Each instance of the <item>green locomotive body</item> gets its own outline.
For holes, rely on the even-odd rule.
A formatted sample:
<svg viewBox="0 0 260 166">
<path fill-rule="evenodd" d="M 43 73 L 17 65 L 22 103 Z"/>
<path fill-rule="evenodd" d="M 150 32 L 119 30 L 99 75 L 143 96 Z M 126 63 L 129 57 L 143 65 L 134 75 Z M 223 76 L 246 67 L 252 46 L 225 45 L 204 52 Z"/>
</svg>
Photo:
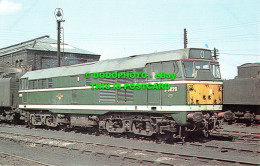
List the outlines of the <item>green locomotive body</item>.
<svg viewBox="0 0 260 166">
<path fill-rule="evenodd" d="M 150 136 L 154 134 L 159 135 L 179 134 L 183 135 L 184 130 L 187 131 L 201 130 L 205 133 L 218 127 L 220 116 L 216 115 L 222 110 L 222 82 L 220 76 L 219 64 L 212 56 L 210 50 L 202 49 L 189 48 L 178 50 L 131 56 L 129 57 L 95 62 L 28 72 L 20 79 L 19 103 L 19 107 L 22 111 L 24 120 L 30 125 L 45 125 L 55 127 L 59 126 L 74 127 L 91 127 L 100 130 L 105 130 L 111 133 L 122 133 L 124 132 Z M 147 78 L 133 78 L 129 77 L 111 78 L 93 78 L 93 73 L 147 73 Z M 175 74 L 174 79 L 170 78 L 160 78 L 157 74 L 161 73 L 170 74 Z M 136 84 L 143 85 L 142 89 L 133 88 Z M 85 78 L 85 73 L 91 73 L 90 78 Z M 122 88 L 116 88 L 115 85 L 120 85 Z M 124 85 L 129 85 L 133 86 L 124 88 Z"/>
</svg>

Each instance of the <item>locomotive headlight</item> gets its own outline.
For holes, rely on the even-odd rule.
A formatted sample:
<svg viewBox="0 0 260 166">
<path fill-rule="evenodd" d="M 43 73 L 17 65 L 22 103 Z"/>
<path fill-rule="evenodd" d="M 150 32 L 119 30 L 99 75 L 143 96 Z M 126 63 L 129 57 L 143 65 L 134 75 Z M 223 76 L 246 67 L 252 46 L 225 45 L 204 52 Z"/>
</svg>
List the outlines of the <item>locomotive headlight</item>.
<svg viewBox="0 0 260 166">
<path fill-rule="evenodd" d="M 22 97 L 22 93 L 21 94 L 20 92 L 19 97 Z"/>
</svg>

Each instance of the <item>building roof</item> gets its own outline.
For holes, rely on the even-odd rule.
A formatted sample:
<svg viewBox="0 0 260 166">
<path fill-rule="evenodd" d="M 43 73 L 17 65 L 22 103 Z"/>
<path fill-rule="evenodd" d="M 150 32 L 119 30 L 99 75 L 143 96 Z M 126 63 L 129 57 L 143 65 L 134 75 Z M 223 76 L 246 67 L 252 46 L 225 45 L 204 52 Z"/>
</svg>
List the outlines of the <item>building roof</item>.
<svg viewBox="0 0 260 166">
<path fill-rule="evenodd" d="M 44 36 L 27 41 L 17 44 L 13 45 L 3 48 L 0 49 L 0 56 L 6 55 L 14 53 L 25 50 L 30 50 L 47 51 L 51 51 L 56 52 L 57 50 L 57 41 L 53 39 L 46 35 L 47 36 Z M 71 53 L 83 54 L 96 55 L 100 55 L 92 52 L 91 52 L 66 44 L 61 44 L 61 50 L 62 52 L 64 47 L 64 52 Z"/>
<path fill-rule="evenodd" d="M 104 60 L 95 62 L 78 64 L 76 65 L 66 66 L 62 67 L 52 68 L 28 72 L 21 78 L 27 78 L 30 80 L 41 79 L 55 77 L 67 76 L 78 75 L 83 74 L 87 72 L 91 73 L 96 72 L 100 72 L 121 71 L 125 71 L 133 69 L 143 68 L 148 63 L 166 61 L 185 59 L 189 59 L 189 49 L 187 48 L 188 49 L 184 49 L 169 51 L 147 54 L 130 56 L 130 57 L 121 58 Z"/>
</svg>

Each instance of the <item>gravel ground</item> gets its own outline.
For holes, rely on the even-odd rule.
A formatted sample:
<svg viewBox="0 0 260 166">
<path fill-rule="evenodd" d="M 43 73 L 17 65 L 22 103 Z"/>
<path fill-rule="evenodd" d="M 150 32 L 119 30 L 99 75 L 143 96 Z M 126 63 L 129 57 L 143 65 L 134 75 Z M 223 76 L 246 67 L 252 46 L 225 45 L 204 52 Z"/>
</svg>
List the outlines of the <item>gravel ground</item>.
<svg viewBox="0 0 260 166">
<path fill-rule="evenodd" d="M 260 134 L 260 125 L 251 126 L 247 126 L 244 124 L 234 124 L 232 125 L 225 125 L 223 126 L 224 130 L 231 131 L 247 132 L 250 133 L 256 133 Z"/>
<path fill-rule="evenodd" d="M 65 166 L 80 165 L 84 166 L 88 165 L 92 166 L 113 165 L 121 161 L 110 161 L 108 165 L 107 161 L 104 158 L 91 155 L 87 155 L 83 153 L 83 154 L 77 151 L 70 151 L 60 148 L 52 148 L 48 146 L 44 147 L 38 146 L 33 145 L 35 144 L 22 144 L 16 143 L 12 141 L 6 140 L 0 140 L 0 151 L 6 153 L 12 154 L 41 162 L 52 165 L 61 165 Z M 0 157 L 0 165 L 37 165 L 37 164 L 30 162 L 23 161 L 19 159 L 1 156 Z"/>
<path fill-rule="evenodd" d="M 0 125 L 0 131 L 12 132 L 16 133 L 25 134 L 32 134 L 41 136 L 54 137 L 90 142 L 109 144 L 139 148 L 149 149 L 159 151 L 179 153 L 207 155 L 210 154 L 216 157 L 227 157 L 231 159 L 238 160 L 252 160 L 260 162 L 259 155 L 254 153 L 250 154 L 245 152 L 245 154 L 240 152 L 228 151 L 223 151 L 223 153 L 221 149 L 205 149 L 202 147 L 187 146 L 183 146 L 178 144 L 171 145 L 167 144 L 157 144 L 153 142 L 149 141 L 117 138 L 103 135 L 97 136 L 79 133 L 58 131 L 39 129 L 29 129 L 22 126 L 14 126 Z M 33 144 L 22 144 L 18 143 L 8 140 L 0 140 L 0 151 L 12 154 L 54 165 L 136 165 L 136 163 L 126 163 L 116 158 L 110 159 L 104 156 L 100 156 L 91 154 L 80 153 L 79 151 L 68 150 L 61 148 L 54 148 L 47 146 L 36 146 Z M 237 131 L 244 131 L 256 133 L 259 133 L 259 127 L 229 126 L 224 126 L 224 130 Z M 214 140 L 209 142 L 205 142 L 205 144 L 210 145 L 218 145 L 222 143 Z M 6 165 L 6 158 L 0 158 L 0 165 Z M 16 164 L 15 161 L 8 165 L 23 165 L 23 164 L 18 162 L 18 164 Z M 230 146 L 227 142 L 223 142 L 223 146 Z M 239 146 L 243 149 L 246 144 L 241 144 L 237 146 Z M 255 146 L 256 150 L 259 150 L 259 146 Z M 254 146 L 250 146 L 249 149 L 254 149 Z M 232 146 L 236 146 L 232 144 Z"/>
<path fill-rule="evenodd" d="M 19 158 L 5 154 L 2 154 L 1 152 L 0 157 L 0 165 L 3 166 L 15 165 L 26 166 L 31 165 L 38 166 L 38 165 L 40 166 L 40 164 L 38 164 L 32 161 L 25 160 L 21 158 Z"/>
</svg>

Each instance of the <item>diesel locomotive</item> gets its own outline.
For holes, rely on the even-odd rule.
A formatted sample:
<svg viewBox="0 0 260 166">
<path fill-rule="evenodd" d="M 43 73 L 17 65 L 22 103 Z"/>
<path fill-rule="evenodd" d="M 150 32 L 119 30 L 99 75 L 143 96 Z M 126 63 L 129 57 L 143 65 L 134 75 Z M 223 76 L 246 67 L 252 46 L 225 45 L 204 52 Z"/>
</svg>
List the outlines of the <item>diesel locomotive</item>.
<svg viewBox="0 0 260 166">
<path fill-rule="evenodd" d="M 132 56 L 124 58 L 112 59 L 94 62 L 28 72 L 21 77 L 19 95 L 19 108 L 21 111 L 21 119 L 25 121 L 29 126 L 42 126 L 72 128 L 91 128 L 98 131 L 102 131 L 110 133 L 123 133 L 146 136 L 150 136 L 154 135 L 165 138 L 180 137 L 184 137 L 187 132 L 202 132 L 206 137 L 213 130 L 219 128 L 223 121 L 223 117 L 227 120 L 231 120 L 233 114 L 229 112 L 221 112 L 222 108 L 223 100 L 222 96 L 223 84 L 220 73 L 219 64 L 214 56 L 212 56 L 211 51 L 206 49 L 190 48 Z M 170 86 L 166 89 L 161 88 L 159 89 L 143 88 L 139 89 L 127 88 L 92 88 L 93 83 L 97 86 L 101 84 L 118 85 L 145 83 L 151 85 L 162 83 Z M 114 73 L 147 73 L 148 78 L 132 78 L 128 77 L 122 78 L 93 78 L 93 73 L 107 73 L 105 72 Z M 174 81 L 170 78 L 163 78 L 154 76 L 161 73 L 170 74 L 175 74 Z M 90 77 L 85 79 L 85 73 L 89 73 Z"/>
</svg>

